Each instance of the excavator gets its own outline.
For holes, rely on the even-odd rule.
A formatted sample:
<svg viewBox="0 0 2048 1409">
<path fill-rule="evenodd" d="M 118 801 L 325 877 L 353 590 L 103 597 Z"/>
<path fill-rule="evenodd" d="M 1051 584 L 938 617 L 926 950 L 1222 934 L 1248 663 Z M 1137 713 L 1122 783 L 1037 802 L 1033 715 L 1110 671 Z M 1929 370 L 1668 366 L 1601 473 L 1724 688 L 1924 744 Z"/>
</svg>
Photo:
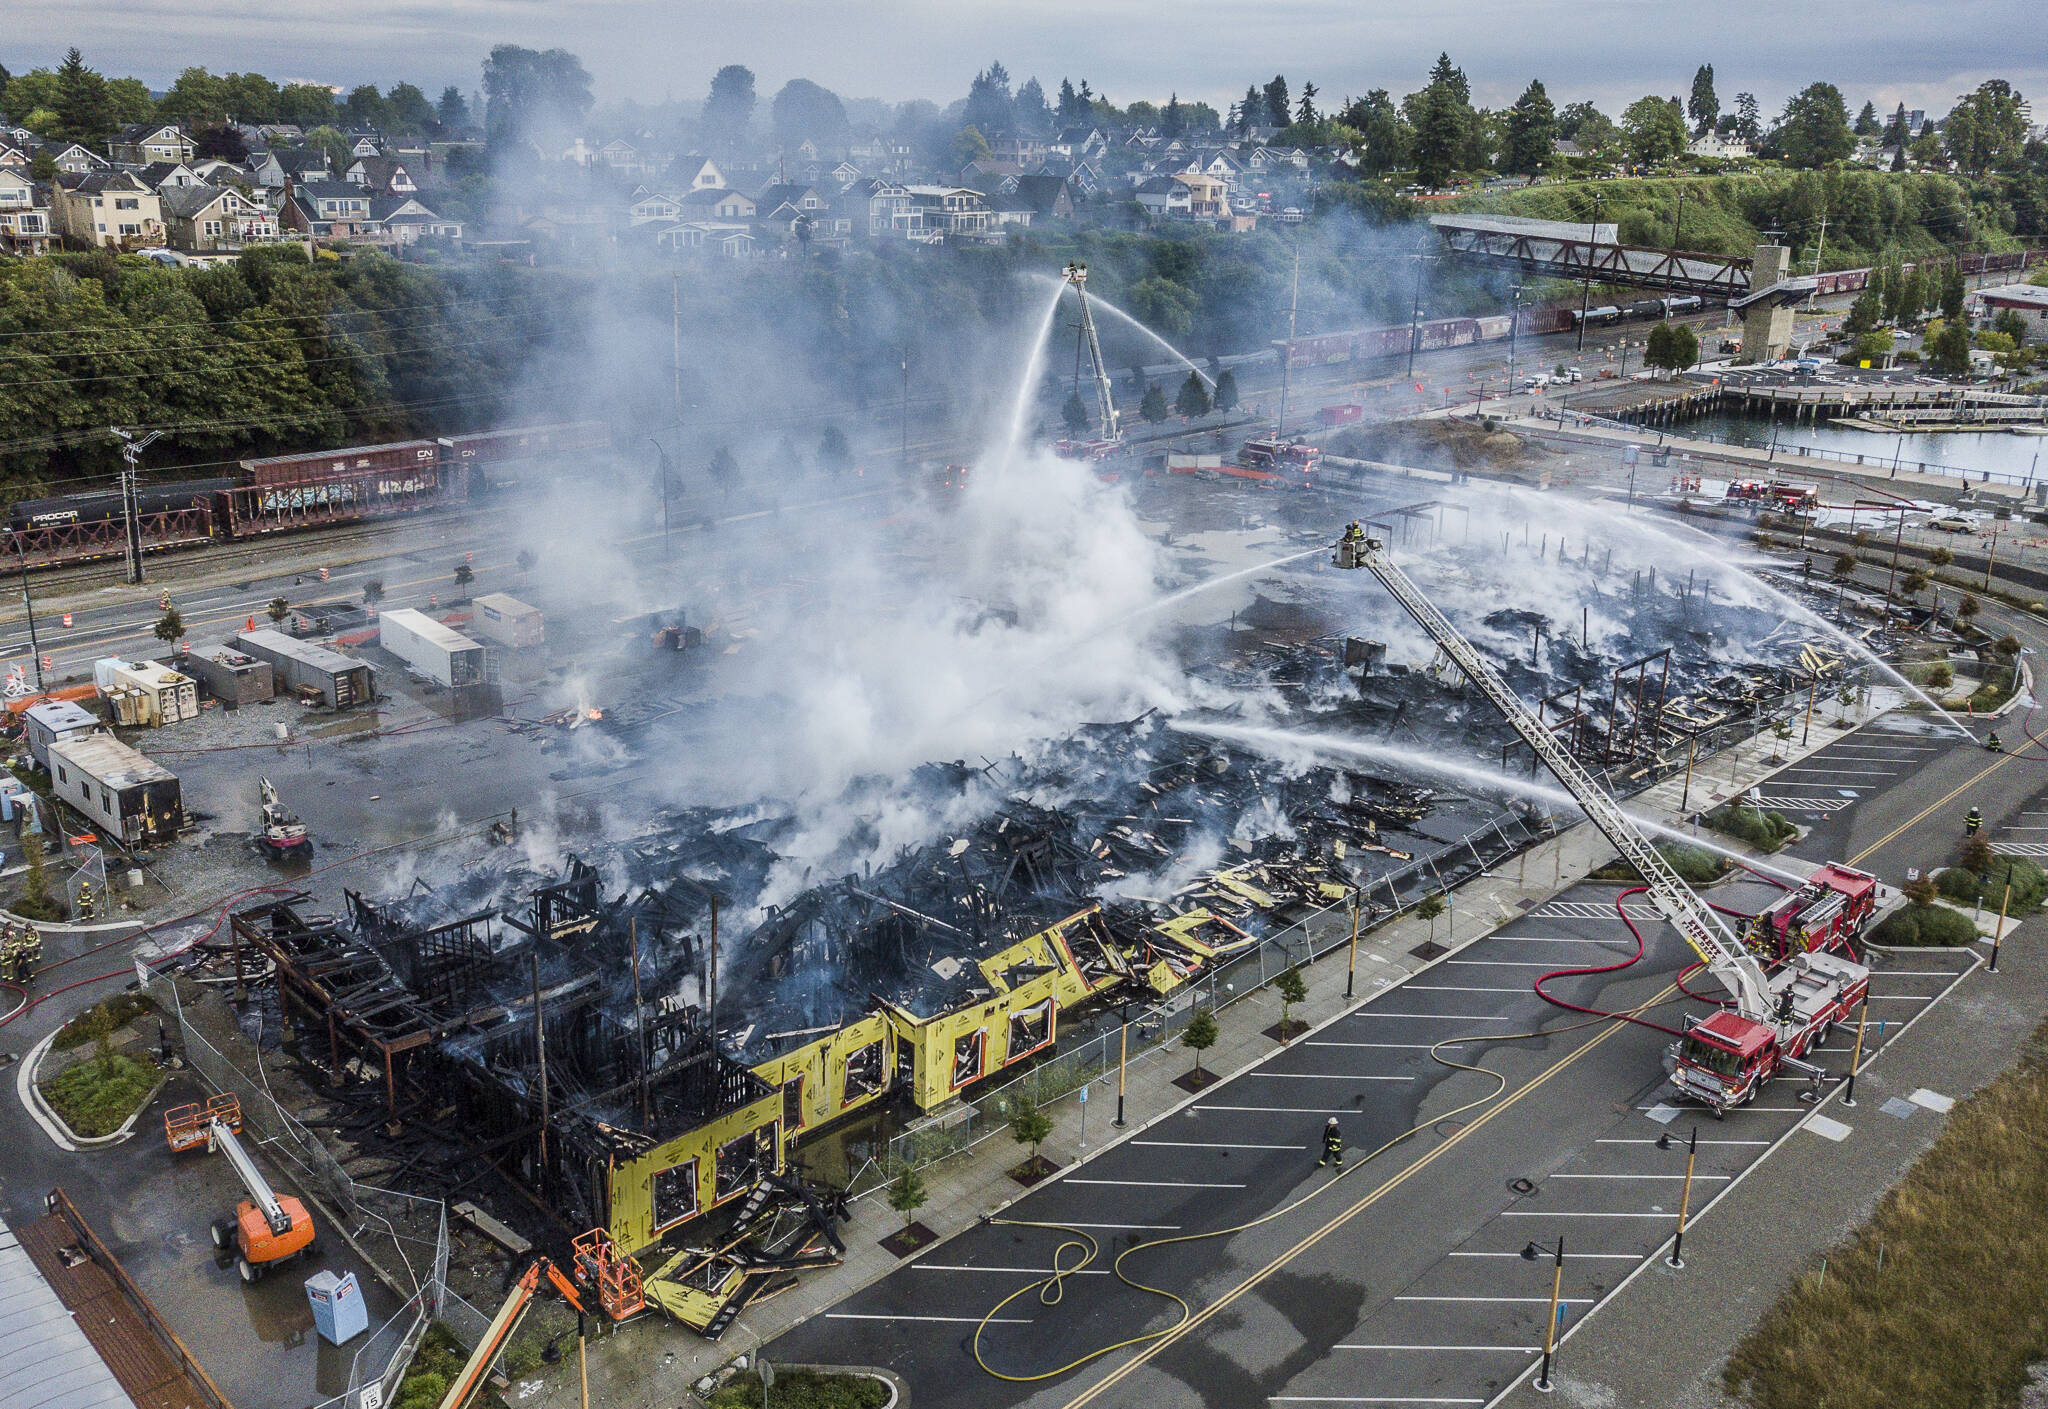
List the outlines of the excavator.
<svg viewBox="0 0 2048 1409">
<path fill-rule="evenodd" d="M 572 1240 L 572 1276 L 564 1274 L 550 1258 L 538 1257 L 516 1281 L 461 1371 L 450 1382 L 438 1409 L 465 1409 L 475 1400 L 491 1365 L 511 1339 L 543 1288 L 550 1289 L 576 1311 L 578 1320 L 579 1373 L 583 1376 L 583 1404 L 588 1405 L 587 1368 L 583 1361 L 586 1343 L 586 1297 L 594 1298 L 598 1309 L 614 1322 L 623 1321 L 646 1307 L 638 1264 L 619 1255 L 607 1231 L 598 1227 Z"/>
<path fill-rule="evenodd" d="M 165 1112 L 166 1138 L 173 1153 L 202 1148 L 223 1154 L 249 1196 L 238 1203 L 233 1215 L 210 1224 L 210 1234 L 215 1248 L 234 1255 L 236 1269 L 243 1283 L 259 1282 L 270 1269 L 295 1257 L 317 1257 L 319 1249 L 314 1221 L 301 1200 L 277 1193 L 239 1141 L 242 1117 L 237 1098 L 229 1094 L 214 1098 L 204 1106 L 186 1105 Z"/>
<path fill-rule="evenodd" d="M 1333 566 L 1370 572 L 1458 669 L 1497 708 L 1625 861 L 1643 878 L 1648 896 L 1659 914 L 1678 931 L 1731 996 L 1731 1004 L 1701 1018 L 1688 1018 L 1686 1033 L 1670 1051 L 1671 1081 L 1680 1096 L 1706 1105 L 1716 1117 L 1756 1096 L 1771 1077 L 1787 1070 L 1818 1080 L 1825 1073 L 1802 1058 L 1864 999 L 1870 970 L 1844 953 L 1860 928 L 1817 926 L 1812 934 L 1819 947 L 1795 947 L 1770 974 L 1716 911 L 1692 890 L 1625 812 L 1392 559 L 1384 543 L 1353 521 L 1334 546 Z M 1818 870 L 1809 886 L 1844 891 L 1844 904 L 1867 918 L 1877 878 L 1835 863 Z M 1801 891 L 1803 906 L 1815 899 Z"/>
<path fill-rule="evenodd" d="M 307 827 L 292 813 L 283 807 L 273 786 L 267 777 L 259 778 L 260 816 L 259 841 L 265 853 L 275 859 L 303 858 L 311 855 L 312 846 Z"/>
</svg>

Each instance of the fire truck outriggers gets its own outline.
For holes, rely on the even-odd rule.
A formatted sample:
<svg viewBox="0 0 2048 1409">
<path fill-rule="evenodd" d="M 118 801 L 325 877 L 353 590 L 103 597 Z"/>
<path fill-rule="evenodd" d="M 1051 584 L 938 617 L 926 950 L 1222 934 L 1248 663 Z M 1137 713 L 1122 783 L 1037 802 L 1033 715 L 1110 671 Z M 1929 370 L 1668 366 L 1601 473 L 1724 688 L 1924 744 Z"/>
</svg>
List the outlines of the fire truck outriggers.
<svg viewBox="0 0 2048 1409">
<path fill-rule="evenodd" d="M 1353 521 L 1336 544 L 1333 562 L 1339 569 L 1368 569 L 1456 666 L 1492 702 L 1644 883 L 1653 905 L 1699 954 L 1706 968 L 1730 993 L 1733 1005 L 1687 1023 L 1686 1033 L 1669 1053 L 1673 1085 L 1681 1096 L 1704 1103 L 1717 1117 L 1754 1097 L 1768 1079 L 1786 1070 L 1817 1078 L 1824 1073 L 1803 1058 L 1866 996 L 1870 971 L 1849 952 L 1875 907 L 1876 877 L 1832 863 L 1749 922 L 1744 940 L 1688 886 L 1624 811 L 1391 559 L 1384 545 Z"/>
</svg>

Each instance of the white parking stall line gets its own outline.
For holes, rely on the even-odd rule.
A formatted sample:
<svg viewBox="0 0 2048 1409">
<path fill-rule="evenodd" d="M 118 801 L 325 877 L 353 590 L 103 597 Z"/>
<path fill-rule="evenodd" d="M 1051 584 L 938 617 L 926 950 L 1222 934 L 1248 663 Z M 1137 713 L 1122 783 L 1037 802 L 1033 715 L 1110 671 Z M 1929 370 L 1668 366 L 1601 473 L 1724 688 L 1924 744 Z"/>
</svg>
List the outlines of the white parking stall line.
<svg viewBox="0 0 2048 1409">
<path fill-rule="evenodd" d="M 2016 824 L 2007 826 L 2001 830 L 2008 831 L 2048 831 L 2048 825 L 2021 825 Z"/>
<path fill-rule="evenodd" d="M 1555 967 L 1555 961 L 1509 961 L 1487 960 L 1446 960 L 1445 964 L 1450 966 L 1497 967 L 1550 968 Z M 1502 991 L 1525 991 L 1518 989 Z"/>
<path fill-rule="evenodd" d="M 1331 1348 L 1337 1350 L 1395 1352 L 1493 1352 L 1532 1354 L 1539 1353 L 1541 1347 L 1510 1345 L 1465 1345 L 1443 1344 L 1422 1345 L 1339 1343 Z"/>
<path fill-rule="evenodd" d="M 869 1313 L 826 1312 L 825 1319 L 838 1319 L 872 1321 L 891 1321 L 973 1325 L 984 1324 L 984 1318 L 971 1316 L 947 1316 Z M 985 1324 L 1033 1324 L 1029 1318 L 986 1318 Z"/>
<path fill-rule="evenodd" d="M 1610 903 L 1555 900 L 1546 903 L 1529 912 L 1532 918 L 1610 919 L 1615 917 L 1615 907 Z M 1652 907 L 1631 905 L 1624 907 L 1631 916 L 1642 918 L 1660 918 Z"/>
<path fill-rule="evenodd" d="M 1349 1048 L 1393 1050 L 1415 1050 L 1426 1051 L 1433 1050 L 1437 1044 L 1421 1043 L 1395 1043 L 1349 1042 L 1322 1040 L 1314 1040 L 1301 1044 L 1310 1047 Z"/>
<path fill-rule="evenodd" d="M 1484 1021 L 1503 1022 L 1512 1020 L 1508 1015 L 1471 1015 L 1379 1012 L 1371 1009 L 1363 1009 L 1348 1016 L 1352 1018 L 1371 1018 L 1449 1021 Z"/>
<path fill-rule="evenodd" d="M 1897 771 L 1887 770 L 1794 767 L 1783 770 L 1779 776 L 1786 774 L 1816 774 L 1833 777 L 1886 777 L 1901 776 Z"/>
<path fill-rule="evenodd" d="M 1482 1405 L 1486 1402 L 1483 1398 L 1461 1397 L 1344 1396 L 1268 1396 L 1268 1403 L 1355 1404 L 1423 1404 L 1446 1405 Z"/>
<path fill-rule="evenodd" d="M 1344 1080 L 1351 1081 L 1385 1081 L 1402 1082 L 1414 1080 L 1412 1075 L 1371 1075 L 1344 1073 L 1323 1074 L 1317 1073 L 1298 1073 L 1267 1071 L 1255 1071 L 1244 1074 L 1247 1078 Z"/>
<path fill-rule="evenodd" d="M 1425 1295 L 1398 1295 L 1391 1299 L 1395 1302 L 1521 1304 L 1548 1304 L 1552 1298 L 1544 1296 Z M 1559 1296 L 1559 1303 L 1594 1304 L 1598 1298 L 1586 1297 Z"/>
<path fill-rule="evenodd" d="M 1113 1187 L 1174 1188 L 1197 1189 L 1242 1189 L 1247 1186 L 1242 1183 L 1213 1182 L 1133 1180 L 1082 1178 L 1070 1177 L 1062 1182 L 1071 1185 L 1081 1185 Z"/>
<path fill-rule="evenodd" d="M 1612 1260 L 1641 1261 L 1646 1254 L 1630 1253 L 1589 1253 L 1574 1251 L 1570 1255 L 1573 1260 Z M 1522 1258 L 1520 1251 L 1453 1251 L 1447 1255 L 1454 1257 L 1481 1258 Z"/>
<path fill-rule="evenodd" d="M 1702 1139 L 1698 1142 L 1702 1145 L 1753 1146 L 1767 1146 L 1773 1142 L 1764 1140 L 1720 1139 Z M 1657 1144 L 1656 1137 L 1602 1137 L 1595 1140 L 1595 1144 Z"/>
<path fill-rule="evenodd" d="M 1531 991 L 1526 987 L 1428 985 L 1411 984 L 1402 985 L 1409 991 L 1473 993 L 1496 993 L 1523 994 Z"/>
<path fill-rule="evenodd" d="M 1205 1112 L 1271 1113 L 1325 1115 L 1357 1115 L 1361 1112 L 1356 1107 L 1336 1108 L 1306 1108 L 1228 1105 L 1199 1105 L 1191 1109 Z"/>
<path fill-rule="evenodd" d="M 1236 1150 L 1300 1151 L 1312 1148 L 1305 1144 L 1258 1144 L 1134 1139 L 1129 1143 L 1134 1146 Z"/>
<path fill-rule="evenodd" d="M 1055 1269 L 1048 1267 L 975 1266 L 963 1265 L 920 1263 L 913 1265 L 913 1270 L 931 1272 L 1004 1274 L 1018 1274 L 1038 1276 L 1054 1276 Z M 1063 1275 L 1112 1275 L 1110 1268 L 1067 1270 Z"/>
<path fill-rule="evenodd" d="M 1645 1219 L 1672 1221 L 1674 1214 L 1667 1212 L 1623 1212 L 1567 1211 L 1534 1209 L 1530 1210 L 1511 1210 L 1502 1211 L 1502 1217 L 1585 1218 Z"/>
</svg>

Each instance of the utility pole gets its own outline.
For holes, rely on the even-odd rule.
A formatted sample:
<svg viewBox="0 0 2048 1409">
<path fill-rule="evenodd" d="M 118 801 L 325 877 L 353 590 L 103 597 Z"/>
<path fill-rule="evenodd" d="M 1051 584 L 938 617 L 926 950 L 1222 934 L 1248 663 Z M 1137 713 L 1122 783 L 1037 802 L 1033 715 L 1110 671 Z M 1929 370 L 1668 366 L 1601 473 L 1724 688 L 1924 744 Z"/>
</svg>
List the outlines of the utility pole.
<svg viewBox="0 0 2048 1409">
<path fill-rule="evenodd" d="M 1813 272 L 1817 279 L 1820 270 L 1828 218 L 1823 216 L 1819 218 L 1819 229 L 1815 251 Z M 1807 308 L 1812 310 L 1817 292 L 1817 283 L 1815 288 L 1809 291 L 1807 299 Z"/>
<path fill-rule="evenodd" d="M 121 480 L 128 580 L 131 585 L 138 585 L 143 581 L 141 529 L 139 519 L 136 476 L 141 452 L 161 436 L 162 431 L 152 431 L 139 438 L 119 428 L 110 428 L 110 432 L 122 443 L 121 452 L 124 462 Z"/>
<path fill-rule="evenodd" d="M 1680 184 L 1677 191 L 1677 206 L 1674 226 L 1673 245 L 1674 252 L 1683 249 L 1681 241 L 1684 195 L 1683 185 Z"/>
<path fill-rule="evenodd" d="M 908 470 L 908 344 L 904 348 L 900 364 L 901 382 L 900 436 L 900 462 L 903 469 Z"/>
<path fill-rule="evenodd" d="M 1515 388 L 1516 359 L 1519 318 L 1519 300 L 1525 286 L 1516 284 L 1511 286 L 1512 305 L 1510 335 L 1510 357 L 1508 366 L 1507 387 L 1504 395 L 1512 395 Z"/>
<path fill-rule="evenodd" d="M 1603 195 L 1596 192 L 1593 196 L 1593 212 L 1589 227 L 1589 234 L 1583 283 L 1581 316 L 1577 336 L 1576 352 L 1583 355 L 1587 317 L 1590 307 L 1590 293 L 1593 247 L 1597 241 L 1597 226 Z"/>
<path fill-rule="evenodd" d="M 1299 225 L 1294 227 L 1293 265 L 1287 343 L 1282 362 L 1283 375 L 1276 436 L 1284 438 L 1289 391 L 1293 341 L 1295 340 L 1298 308 L 1299 273 Z"/>
<path fill-rule="evenodd" d="M 35 627 L 33 602 L 29 582 L 29 573 L 21 531 L 17 530 L 12 533 L 19 567 L 24 604 L 29 634 L 32 660 L 35 667 L 38 694 L 42 693 L 45 689 L 41 655 Z"/>
<path fill-rule="evenodd" d="M 680 326 L 680 288 L 679 273 L 672 273 L 672 392 L 674 420 L 678 430 L 680 447 L 680 431 L 683 419 L 683 407 L 680 362 L 681 347 Z"/>
<path fill-rule="evenodd" d="M 1410 257 L 1415 261 L 1411 303 L 1411 338 L 1407 364 L 1407 374 L 1412 377 L 1414 372 L 1416 355 L 1419 345 L 1420 280 L 1423 262 L 1429 257 L 1418 253 Z"/>
</svg>

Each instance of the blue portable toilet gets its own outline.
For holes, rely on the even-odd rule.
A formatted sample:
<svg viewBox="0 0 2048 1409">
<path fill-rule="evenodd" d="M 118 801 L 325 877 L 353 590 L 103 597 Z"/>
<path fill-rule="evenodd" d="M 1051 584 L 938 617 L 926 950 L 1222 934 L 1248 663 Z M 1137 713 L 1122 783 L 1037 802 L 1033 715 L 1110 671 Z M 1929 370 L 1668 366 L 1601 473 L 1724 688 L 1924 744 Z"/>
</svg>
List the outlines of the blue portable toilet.
<svg viewBox="0 0 2048 1409">
<path fill-rule="evenodd" d="M 309 1299 L 318 1333 L 332 1344 L 341 1345 L 368 1329 L 367 1307 L 354 1273 L 324 1270 L 305 1280 L 304 1286 Z"/>
</svg>

